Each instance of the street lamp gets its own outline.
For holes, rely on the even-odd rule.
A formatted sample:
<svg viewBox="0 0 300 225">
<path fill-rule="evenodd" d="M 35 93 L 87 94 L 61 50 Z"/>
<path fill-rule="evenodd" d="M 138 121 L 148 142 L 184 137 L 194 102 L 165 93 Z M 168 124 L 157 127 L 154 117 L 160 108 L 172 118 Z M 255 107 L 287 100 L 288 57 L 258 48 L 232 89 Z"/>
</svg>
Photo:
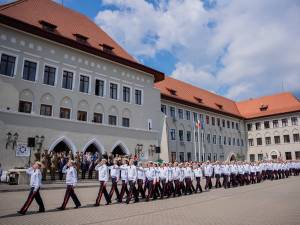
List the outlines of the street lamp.
<svg viewBox="0 0 300 225">
<path fill-rule="evenodd" d="M 6 148 L 6 150 L 12 141 L 12 134 L 13 133 L 9 132 L 5 135 L 7 135 Z"/>
</svg>

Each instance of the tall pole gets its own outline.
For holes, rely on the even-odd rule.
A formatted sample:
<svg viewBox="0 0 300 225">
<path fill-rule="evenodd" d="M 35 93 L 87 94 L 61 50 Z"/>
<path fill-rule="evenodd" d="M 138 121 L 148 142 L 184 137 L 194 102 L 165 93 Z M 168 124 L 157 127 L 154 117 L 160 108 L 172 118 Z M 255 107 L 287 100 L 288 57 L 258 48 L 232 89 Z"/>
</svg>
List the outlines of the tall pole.
<svg viewBox="0 0 300 225">
<path fill-rule="evenodd" d="M 200 129 L 198 124 L 198 159 L 200 163 L 201 159 L 201 145 L 199 144 L 201 144 L 200 140 L 201 142 L 200 135 Z"/>
<path fill-rule="evenodd" d="M 202 135 L 202 140 L 203 138 L 202 145 L 203 159 L 204 162 L 205 151 L 204 144 L 204 139 L 205 139 L 204 135 L 205 137 L 204 132 L 203 130 L 201 131 Z"/>
<path fill-rule="evenodd" d="M 194 133 L 193 137 L 194 141 L 194 147 L 195 161 L 197 161 L 197 155 L 196 151 L 197 153 L 196 139 L 196 133 L 195 129 L 196 131 L 194 124 L 193 126 L 193 132 L 194 130 L 193 134 Z"/>
</svg>

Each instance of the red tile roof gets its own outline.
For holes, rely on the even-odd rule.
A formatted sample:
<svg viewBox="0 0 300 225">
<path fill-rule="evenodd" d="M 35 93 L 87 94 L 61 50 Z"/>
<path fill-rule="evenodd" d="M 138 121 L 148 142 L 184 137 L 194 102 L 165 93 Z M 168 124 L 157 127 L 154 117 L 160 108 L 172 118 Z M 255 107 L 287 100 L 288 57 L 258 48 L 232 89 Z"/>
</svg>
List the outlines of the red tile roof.
<svg viewBox="0 0 300 225">
<path fill-rule="evenodd" d="M 162 99 L 176 102 L 198 108 L 240 118 L 249 119 L 274 115 L 291 112 L 300 111 L 300 101 L 291 93 L 281 93 L 270 96 L 266 96 L 254 99 L 238 102 L 229 99 L 218 95 L 176 79 L 167 76 L 164 80 L 155 84 L 155 87 L 160 90 Z"/>
<path fill-rule="evenodd" d="M 166 76 L 164 80 L 159 82 L 154 85 L 161 91 L 162 98 L 173 101 L 178 101 L 184 104 L 190 104 L 191 106 L 214 111 L 219 113 L 226 114 L 232 116 L 238 117 L 242 117 L 234 101 L 231 100 L 208 91 L 181 81 Z M 175 91 L 175 95 L 171 94 Z"/>
<path fill-rule="evenodd" d="M 18 0 L 18 1 L 0 6 L 0 22 L 5 24 L 27 32 L 48 38 L 55 41 L 70 45 L 93 54 L 97 54 L 102 57 L 109 59 L 113 59 L 119 63 L 120 63 L 137 68 L 145 72 L 152 73 L 155 77 L 156 81 L 163 79 L 164 74 L 160 72 L 140 64 L 129 54 L 108 35 L 92 21 L 87 17 L 79 13 L 65 7 L 50 0 Z M 47 22 L 58 27 L 54 33 L 43 31 L 41 21 Z M 88 38 L 86 44 L 78 43 L 74 34 L 78 34 Z M 113 55 L 103 51 L 103 46 L 105 45 L 113 48 Z"/>
<path fill-rule="evenodd" d="M 239 102 L 236 103 L 238 108 L 240 112 L 245 118 L 249 119 L 253 118 L 269 116 L 292 112 L 300 111 L 300 102 L 292 93 L 288 92 L 282 92 L 284 93 L 280 93 L 268 96 L 265 96 L 254 99 L 247 100 Z"/>
</svg>

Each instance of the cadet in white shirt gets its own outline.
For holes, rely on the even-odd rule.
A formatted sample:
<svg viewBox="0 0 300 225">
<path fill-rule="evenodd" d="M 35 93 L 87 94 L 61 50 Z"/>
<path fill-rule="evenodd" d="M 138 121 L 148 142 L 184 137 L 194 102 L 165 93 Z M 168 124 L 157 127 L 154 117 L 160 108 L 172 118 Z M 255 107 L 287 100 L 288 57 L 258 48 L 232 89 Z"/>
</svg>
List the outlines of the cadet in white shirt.
<svg viewBox="0 0 300 225">
<path fill-rule="evenodd" d="M 168 168 L 166 164 L 164 163 L 162 163 L 159 168 L 159 180 L 161 184 L 160 192 L 160 196 L 162 200 L 163 199 L 166 193 L 167 186 L 168 180 Z"/>
<path fill-rule="evenodd" d="M 144 184 L 146 179 L 145 170 L 142 166 L 142 162 L 140 162 L 138 163 L 137 172 L 137 182 L 138 186 L 137 193 L 138 195 L 141 194 L 141 196 L 143 199 L 147 196 L 145 196 L 145 191 L 143 185 Z"/>
<path fill-rule="evenodd" d="M 207 161 L 203 166 L 204 171 L 204 175 L 206 179 L 205 191 L 206 190 L 210 189 L 212 188 L 212 184 L 211 179 L 213 172 L 213 168 L 209 161 Z"/>
<path fill-rule="evenodd" d="M 100 183 L 99 191 L 94 206 L 99 206 L 101 200 L 102 194 L 104 194 L 106 201 L 106 205 L 109 205 L 111 202 L 111 200 L 107 191 L 106 186 L 107 183 L 109 179 L 109 171 L 107 165 L 107 160 L 105 159 L 100 160 L 102 161 L 98 161 L 98 163 L 95 168 L 96 171 L 98 171 L 98 179 Z"/>
<path fill-rule="evenodd" d="M 213 165 L 214 175 L 216 179 L 215 188 L 220 188 L 221 186 L 220 178 L 221 176 L 221 169 L 219 161 L 218 161 Z"/>
<path fill-rule="evenodd" d="M 201 181 L 201 177 L 203 177 L 202 170 L 200 166 L 196 163 L 194 163 L 193 166 L 193 170 L 196 181 L 196 184 L 195 193 L 197 193 L 199 189 L 200 193 L 202 192 Z"/>
<path fill-rule="evenodd" d="M 129 187 L 130 185 L 129 191 L 129 195 L 128 193 L 126 203 L 129 204 L 131 200 L 132 196 L 133 194 L 135 198 L 135 202 L 138 202 L 139 200 L 137 192 L 135 187 L 135 183 L 137 179 L 137 171 L 136 166 L 132 163 L 134 163 L 134 160 L 132 158 L 129 162 L 129 166 L 127 166 L 128 175 Z"/>
<path fill-rule="evenodd" d="M 185 163 L 184 173 L 184 177 L 186 186 L 185 191 L 185 195 L 187 195 L 187 193 L 192 194 L 193 192 L 192 188 L 192 184 L 193 172 L 190 164 L 189 163 Z"/>
<path fill-rule="evenodd" d="M 79 208 L 81 205 L 81 204 L 76 195 L 74 191 L 74 187 L 76 186 L 77 182 L 77 172 L 75 168 L 74 167 L 74 161 L 70 160 L 68 162 L 63 168 L 62 172 L 66 174 L 66 181 L 67 187 L 65 195 L 64 200 L 61 207 L 57 208 L 59 210 L 64 210 L 67 204 L 70 197 L 71 197 L 75 205 L 75 208 Z"/>
<path fill-rule="evenodd" d="M 40 190 L 42 176 L 40 170 L 42 166 L 42 163 L 38 162 L 35 162 L 32 166 L 32 167 L 26 170 L 26 172 L 29 176 L 30 174 L 30 192 L 27 199 L 25 203 L 21 209 L 18 213 L 24 215 L 27 211 L 33 200 L 34 198 L 39 206 L 39 211 L 37 212 L 45 212 L 45 210 L 43 202 L 39 192 L 39 188 Z"/>
<path fill-rule="evenodd" d="M 112 184 L 111 189 L 109 193 L 109 197 L 111 200 L 114 192 L 115 192 L 118 200 L 120 199 L 120 194 L 118 189 L 117 184 L 119 180 L 120 174 L 120 170 L 118 164 L 118 160 L 114 158 L 113 165 L 109 166 L 110 173 Z"/>
<path fill-rule="evenodd" d="M 121 203 L 123 199 L 125 192 L 126 192 L 127 197 L 129 193 L 127 186 L 128 180 L 128 173 L 127 169 L 128 165 L 128 161 L 127 159 L 123 159 L 123 164 L 119 167 L 121 171 L 121 175 L 122 185 L 120 195 L 119 202 Z"/>
<path fill-rule="evenodd" d="M 181 170 L 178 166 L 178 163 L 176 162 L 175 161 L 174 166 L 172 171 L 172 175 L 174 182 L 175 186 L 175 190 L 174 191 L 173 196 L 176 197 L 176 193 L 179 197 L 181 194 L 181 189 L 180 180 Z"/>
<path fill-rule="evenodd" d="M 155 169 L 153 165 L 153 162 L 149 162 L 148 165 L 148 166 L 145 171 L 146 176 L 146 180 L 145 189 L 148 189 L 147 198 L 146 196 L 146 201 L 150 201 L 149 200 L 152 196 L 153 195 L 154 187 L 156 180 L 156 173 Z"/>
<path fill-rule="evenodd" d="M 172 163 L 167 163 L 167 165 L 166 165 L 168 170 L 167 177 L 168 183 L 167 181 L 167 185 L 166 192 L 167 190 L 167 195 L 168 199 L 173 193 L 174 197 L 176 196 L 175 189 L 173 184 L 174 178 L 173 176 L 174 168 Z"/>
</svg>

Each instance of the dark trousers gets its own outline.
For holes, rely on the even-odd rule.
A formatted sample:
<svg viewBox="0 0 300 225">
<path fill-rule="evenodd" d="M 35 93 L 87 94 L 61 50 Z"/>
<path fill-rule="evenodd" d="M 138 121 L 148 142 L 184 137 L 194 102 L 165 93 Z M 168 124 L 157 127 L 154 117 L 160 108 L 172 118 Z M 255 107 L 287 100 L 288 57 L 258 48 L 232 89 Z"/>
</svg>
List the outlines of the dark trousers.
<svg viewBox="0 0 300 225">
<path fill-rule="evenodd" d="M 129 193 L 127 186 L 127 182 L 124 180 L 122 180 L 122 185 L 120 194 L 119 198 L 119 202 L 122 202 L 125 192 L 126 192 L 127 197 Z"/>
<path fill-rule="evenodd" d="M 102 194 L 104 194 L 104 196 L 106 200 L 106 201 L 108 205 L 111 201 L 109 195 L 107 191 L 105 182 L 104 181 L 100 181 L 100 185 L 98 194 L 96 200 L 95 205 L 97 206 L 99 205 L 101 200 Z"/>
<path fill-rule="evenodd" d="M 160 194 L 161 196 L 159 197 L 164 198 L 165 194 L 166 196 L 167 190 L 167 185 L 166 180 L 161 180 L 161 187 Z"/>
<path fill-rule="evenodd" d="M 225 189 L 230 187 L 230 183 L 228 181 L 228 176 L 229 175 L 225 174 L 223 176 L 223 186 Z"/>
<path fill-rule="evenodd" d="M 197 193 L 199 189 L 200 192 L 202 192 L 201 182 L 200 184 L 201 180 L 201 178 L 200 177 L 196 177 L 196 184 L 195 193 Z"/>
<path fill-rule="evenodd" d="M 82 179 L 85 179 L 86 174 L 86 170 L 85 169 L 81 171 L 82 175 Z"/>
<path fill-rule="evenodd" d="M 70 197 L 71 197 L 74 203 L 77 207 L 81 206 L 81 204 L 76 195 L 74 191 L 74 187 L 71 185 L 67 185 L 67 188 L 65 194 L 63 203 L 61 207 L 62 209 L 66 209 L 65 208 L 68 202 Z"/>
<path fill-rule="evenodd" d="M 129 188 L 130 186 L 129 190 L 129 194 L 128 192 L 126 203 L 128 204 L 131 200 L 133 194 L 134 195 L 136 203 L 139 199 L 138 200 L 138 196 L 137 191 L 135 187 L 135 182 L 133 181 L 129 181 Z"/>
<path fill-rule="evenodd" d="M 148 190 L 147 197 L 146 196 L 146 201 L 150 201 L 148 200 L 152 197 L 154 186 L 153 181 L 151 180 L 147 180 L 145 186 Z"/>
<path fill-rule="evenodd" d="M 39 192 L 39 189 L 36 191 L 35 192 L 33 186 L 30 190 L 28 197 L 26 201 L 20 211 L 22 213 L 26 213 L 33 200 L 34 198 L 39 206 L 39 211 L 43 211 L 45 210 L 43 202 Z"/>
<path fill-rule="evenodd" d="M 216 181 L 215 186 L 215 188 L 220 188 L 221 186 L 220 178 L 220 174 L 215 174 Z"/>
<path fill-rule="evenodd" d="M 147 197 L 145 195 L 144 187 L 143 189 L 143 183 L 144 183 L 143 179 L 139 179 L 137 180 L 138 186 L 137 193 L 138 195 L 141 194 L 141 197 L 143 198 Z"/>
<path fill-rule="evenodd" d="M 256 173 L 252 172 L 250 174 L 250 182 L 251 184 L 255 184 L 256 182 L 255 178 L 255 174 Z"/>
<path fill-rule="evenodd" d="M 63 179 L 63 175 L 62 171 L 59 171 L 59 180 L 62 180 Z"/>
<path fill-rule="evenodd" d="M 167 186 L 167 194 L 169 198 L 173 193 L 174 198 L 176 195 L 176 191 L 178 194 L 178 190 L 180 189 L 176 190 L 176 183 L 174 179 L 175 188 L 174 189 L 173 181 L 168 181 Z M 177 183 L 178 185 L 178 182 Z"/>
<path fill-rule="evenodd" d="M 181 195 L 181 191 L 180 184 L 179 180 L 174 180 L 175 188 L 174 193 L 173 191 L 173 196 L 176 197 L 176 193 L 179 197 Z M 172 185 L 173 187 L 173 184 Z"/>
<path fill-rule="evenodd" d="M 185 180 L 186 187 L 185 190 L 185 196 L 187 193 L 192 194 L 193 193 L 192 186 L 192 181 L 190 177 L 186 177 Z"/>
<path fill-rule="evenodd" d="M 248 185 L 250 184 L 249 176 L 249 173 L 245 173 L 244 176 L 244 180 L 247 186 Z"/>
<path fill-rule="evenodd" d="M 120 195 L 119 191 L 117 187 L 117 178 L 113 177 L 112 178 L 112 184 L 111 189 L 109 193 L 109 198 L 111 199 L 113 195 L 114 191 L 116 194 L 116 196 L 118 200 L 120 199 Z"/>
<path fill-rule="evenodd" d="M 206 179 L 205 190 L 213 188 L 212 187 L 211 177 L 209 176 L 205 176 Z"/>
</svg>

